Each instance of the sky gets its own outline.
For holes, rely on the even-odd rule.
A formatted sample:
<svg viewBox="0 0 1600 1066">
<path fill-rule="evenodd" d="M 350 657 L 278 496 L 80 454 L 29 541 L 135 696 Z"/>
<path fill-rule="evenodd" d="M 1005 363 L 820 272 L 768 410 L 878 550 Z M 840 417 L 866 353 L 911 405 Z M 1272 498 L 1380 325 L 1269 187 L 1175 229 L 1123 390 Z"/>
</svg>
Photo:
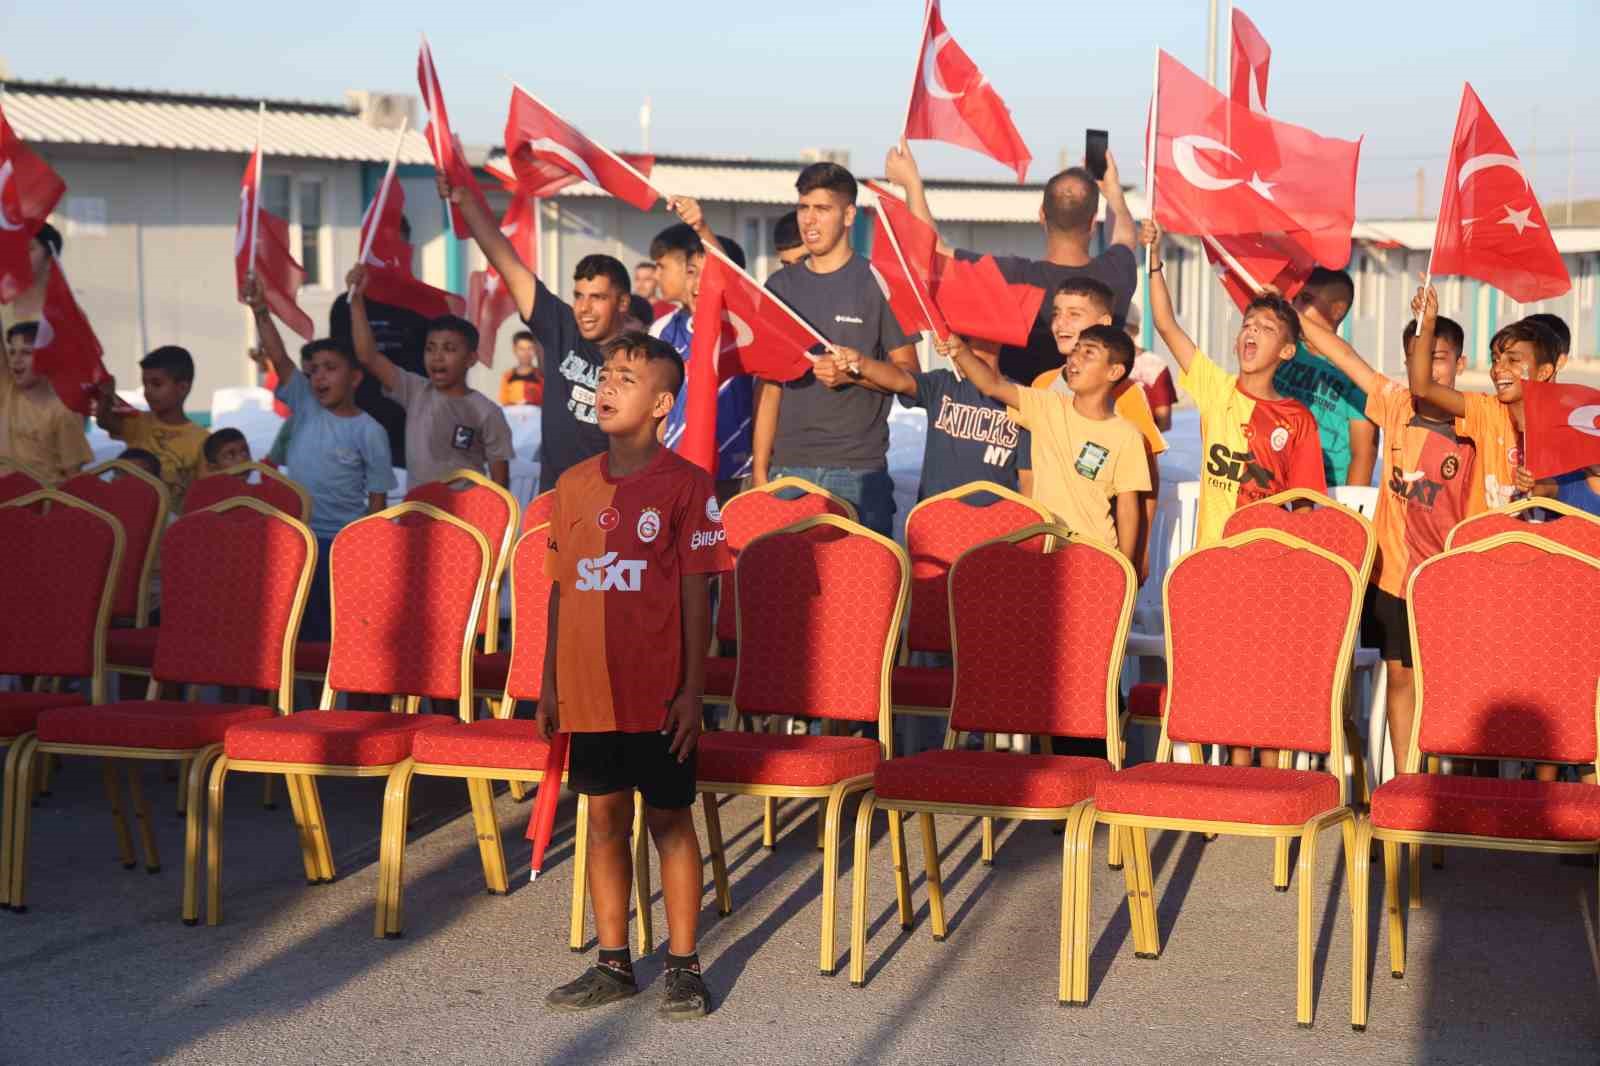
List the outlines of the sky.
<svg viewBox="0 0 1600 1066">
<path fill-rule="evenodd" d="M 651 149 L 658 153 L 793 158 L 806 147 L 845 148 L 859 173 L 881 173 L 884 150 L 898 137 L 919 49 L 923 0 L 819 0 L 782 6 L 773 0 L 694 0 L 681 4 L 455 0 L 429 4 L 274 0 L 266 5 L 184 0 L 104 7 L 87 25 L 85 6 L 8 1 L 0 59 L 12 78 L 328 101 L 353 88 L 414 93 L 418 31 L 428 33 L 455 128 L 468 144 L 499 141 L 512 79 L 520 82 L 594 138 L 623 151 L 640 146 L 639 106 L 652 101 Z M 1357 210 L 1363 218 L 1414 216 L 1418 167 L 1424 170 L 1424 214 L 1434 214 L 1464 78 L 1470 82 L 1523 159 L 1543 203 L 1566 201 L 1571 183 L 1578 199 L 1600 197 L 1600 79 L 1588 75 L 1600 40 L 1600 5 L 1591 0 L 1431 3 L 1361 0 L 1313 4 L 1258 0 L 1244 7 L 1273 48 L 1267 110 L 1322 134 L 1363 140 Z M 1097 5 L 1071 0 L 943 0 L 945 26 L 1005 98 L 1035 159 L 1029 178 L 1041 181 L 1058 168 L 1064 149 L 1078 162 L 1086 127 L 1106 128 L 1126 184 L 1141 185 L 1142 135 L 1157 47 L 1205 75 L 1208 0 L 1135 0 Z M 980 155 L 944 145 L 914 144 L 925 176 L 1004 180 L 1009 172 Z M 1228 4 L 1222 0 L 1218 22 L 1218 67 L 1226 66 Z"/>
</svg>

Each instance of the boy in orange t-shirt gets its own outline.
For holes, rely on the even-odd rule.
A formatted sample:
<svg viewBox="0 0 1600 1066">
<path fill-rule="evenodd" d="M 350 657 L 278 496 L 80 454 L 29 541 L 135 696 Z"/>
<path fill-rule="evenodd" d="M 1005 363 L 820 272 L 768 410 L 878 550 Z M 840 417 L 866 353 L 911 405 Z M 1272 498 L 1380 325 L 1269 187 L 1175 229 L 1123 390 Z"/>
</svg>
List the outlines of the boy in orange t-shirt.
<svg viewBox="0 0 1600 1066">
<path fill-rule="evenodd" d="M 644 800 L 647 823 L 657 848 L 670 933 L 661 1012 L 671 1020 L 703 1016 L 709 1003 L 695 948 L 703 862 L 691 810 L 696 793 L 695 750 L 701 726 L 705 660 L 709 641 L 708 576 L 731 566 L 711 475 L 660 445 L 657 433 L 681 389 L 685 366 L 672 346 L 641 331 L 625 331 L 605 346 L 606 360 L 599 371 L 595 405 L 598 426 L 609 436 L 608 451 L 571 467 L 556 483 L 545 570 L 552 581 L 544 678 L 535 721 L 547 739 L 558 730 L 571 733 L 568 784 L 589 799 L 588 879 L 598 934 L 599 962 L 574 981 L 551 991 L 546 1001 L 552 1008 L 584 1011 L 636 994 L 627 936 L 629 894 L 633 879 L 630 833 L 635 789 Z"/>
</svg>

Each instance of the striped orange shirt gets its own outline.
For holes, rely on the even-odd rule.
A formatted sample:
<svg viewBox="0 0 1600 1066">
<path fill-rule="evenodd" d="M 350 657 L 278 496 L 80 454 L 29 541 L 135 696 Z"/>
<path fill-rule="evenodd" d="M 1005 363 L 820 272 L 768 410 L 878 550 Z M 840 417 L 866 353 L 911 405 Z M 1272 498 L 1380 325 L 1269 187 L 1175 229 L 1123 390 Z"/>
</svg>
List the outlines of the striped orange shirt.
<svg viewBox="0 0 1600 1066">
<path fill-rule="evenodd" d="M 731 561 L 712 480 L 703 470 L 663 447 L 644 468 L 620 479 L 611 477 L 606 453 L 571 467 L 556 483 L 545 573 L 559 586 L 556 662 L 558 714 L 563 732 L 649 732 L 662 727 L 668 706 L 681 687 L 683 671 L 682 576 L 729 570 Z"/>
</svg>

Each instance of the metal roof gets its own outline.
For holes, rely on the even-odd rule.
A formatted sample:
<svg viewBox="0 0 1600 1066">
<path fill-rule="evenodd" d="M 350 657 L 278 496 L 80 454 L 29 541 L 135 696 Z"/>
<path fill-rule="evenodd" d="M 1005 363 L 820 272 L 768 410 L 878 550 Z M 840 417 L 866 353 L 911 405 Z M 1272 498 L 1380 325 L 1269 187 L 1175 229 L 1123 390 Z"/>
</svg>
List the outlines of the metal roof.
<svg viewBox="0 0 1600 1066">
<path fill-rule="evenodd" d="M 241 98 L 114 89 L 81 85 L 14 82 L 7 83 L 3 100 L 5 115 L 21 139 L 40 145 L 65 144 L 247 154 L 254 149 L 258 125 L 258 101 Z M 395 131 L 370 125 L 349 105 L 268 100 L 263 132 L 264 151 L 271 156 L 386 163 L 394 147 Z M 407 132 L 398 160 L 403 164 L 429 164 L 433 160 L 421 132 Z"/>
<path fill-rule="evenodd" d="M 1426 250 L 1432 247 L 1436 223 L 1434 219 L 1391 219 L 1356 223 L 1353 238 L 1380 244 L 1390 244 L 1411 250 Z M 1552 226 L 1551 230 L 1558 250 L 1566 254 L 1580 254 L 1600 251 L 1600 227 L 1574 227 Z"/>
</svg>

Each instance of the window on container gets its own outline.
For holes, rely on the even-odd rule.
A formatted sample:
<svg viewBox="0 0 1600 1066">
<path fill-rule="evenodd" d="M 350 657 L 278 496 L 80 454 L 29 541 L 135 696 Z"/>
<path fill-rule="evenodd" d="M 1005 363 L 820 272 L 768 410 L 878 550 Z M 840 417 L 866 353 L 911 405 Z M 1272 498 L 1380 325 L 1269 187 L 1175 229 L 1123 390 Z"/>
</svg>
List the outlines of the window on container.
<svg viewBox="0 0 1600 1066">
<path fill-rule="evenodd" d="M 321 261 L 322 257 L 323 183 L 320 178 L 302 178 L 298 184 L 298 224 L 300 236 L 300 261 L 305 271 L 305 284 L 315 286 L 323 284 Z"/>
</svg>

